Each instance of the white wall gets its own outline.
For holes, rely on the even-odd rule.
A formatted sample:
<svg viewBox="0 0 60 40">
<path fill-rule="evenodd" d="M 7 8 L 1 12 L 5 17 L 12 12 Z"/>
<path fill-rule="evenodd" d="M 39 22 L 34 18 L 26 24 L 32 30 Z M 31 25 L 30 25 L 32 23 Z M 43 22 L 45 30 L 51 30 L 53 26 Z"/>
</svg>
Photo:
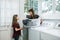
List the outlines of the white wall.
<svg viewBox="0 0 60 40">
<path fill-rule="evenodd" d="M 1 12 L 0 13 L 1 17 L 0 15 L 1 22 L 0 20 L 1 25 L 10 25 L 12 21 L 12 18 L 14 14 L 19 14 L 19 0 L 0 0 L 1 3 L 0 4 L 1 7 L 0 8 Z"/>
</svg>

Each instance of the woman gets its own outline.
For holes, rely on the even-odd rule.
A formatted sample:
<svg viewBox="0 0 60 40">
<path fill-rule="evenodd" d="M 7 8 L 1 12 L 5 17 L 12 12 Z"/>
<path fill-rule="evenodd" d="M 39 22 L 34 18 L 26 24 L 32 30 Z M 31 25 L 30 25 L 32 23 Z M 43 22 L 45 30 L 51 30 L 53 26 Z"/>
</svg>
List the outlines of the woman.
<svg viewBox="0 0 60 40">
<path fill-rule="evenodd" d="M 21 35 L 21 30 L 24 28 L 20 28 L 18 21 L 17 23 L 18 19 L 18 15 L 14 15 L 13 18 L 12 26 L 13 30 L 13 36 L 14 40 L 19 40 L 19 36 Z"/>
<path fill-rule="evenodd" d="M 36 15 L 34 12 L 33 8 L 29 10 L 28 11 L 30 15 L 27 15 L 27 18 L 31 19 L 35 19 L 39 18 L 39 15 Z M 43 21 L 41 17 L 40 22 L 41 26 Z"/>
<path fill-rule="evenodd" d="M 29 10 L 28 11 L 30 15 L 27 15 L 27 18 L 32 19 L 38 18 L 39 16 L 35 14 L 33 8 Z"/>
</svg>

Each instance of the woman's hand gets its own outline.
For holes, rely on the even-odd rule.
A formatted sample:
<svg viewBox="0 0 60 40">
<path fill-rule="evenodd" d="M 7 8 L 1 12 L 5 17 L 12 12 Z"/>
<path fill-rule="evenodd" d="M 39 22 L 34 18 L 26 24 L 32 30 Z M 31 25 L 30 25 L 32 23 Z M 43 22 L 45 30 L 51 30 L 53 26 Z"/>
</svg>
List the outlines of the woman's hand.
<svg viewBox="0 0 60 40">
<path fill-rule="evenodd" d="M 40 22 L 41 26 L 43 21 L 41 17 Z"/>
</svg>

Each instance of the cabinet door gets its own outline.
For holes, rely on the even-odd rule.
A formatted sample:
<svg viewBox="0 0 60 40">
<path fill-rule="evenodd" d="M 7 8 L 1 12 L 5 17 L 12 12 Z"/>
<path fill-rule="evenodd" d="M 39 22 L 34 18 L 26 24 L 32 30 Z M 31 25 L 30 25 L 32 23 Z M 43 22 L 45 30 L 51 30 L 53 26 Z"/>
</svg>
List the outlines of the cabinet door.
<svg viewBox="0 0 60 40">
<path fill-rule="evenodd" d="M 40 40 L 40 32 L 32 29 L 29 29 L 29 40 Z"/>
<path fill-rule="evenodd" d="M 48 38 L 46 34 L 42 32 L 41 33 L 41 40 L 49 40 L 46 38 Z"/>
<path fill-rule="evenodd" d="M 50 34 L 46 33 L 43 33 L 42 31 L 41 35 L 41 39 L 44 40 L 60 40 L 60 38 Z"/>
<path fill-rule="evenodd" d="M 0 40 L 10 40 L 10 32 L 7 30 L 2 30 L 0 34 L 1 36 L 0 35 Z"/>
<path fill-rule="evenodd" d="M 1 30 L 0 32 L 0 40 L 1 40 Z"/>
</svg>

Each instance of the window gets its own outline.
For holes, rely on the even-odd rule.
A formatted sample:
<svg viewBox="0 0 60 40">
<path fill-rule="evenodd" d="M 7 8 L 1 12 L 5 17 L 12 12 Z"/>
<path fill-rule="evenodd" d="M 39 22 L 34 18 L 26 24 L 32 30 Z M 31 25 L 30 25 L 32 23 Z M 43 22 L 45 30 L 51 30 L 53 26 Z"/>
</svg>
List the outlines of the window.
<svg viewBox="0 0 60 40">
<path fill-rule="evenodd" d="M 40 9 L 41 7 L 40 11 L 43 13 L 52 13 L 56 11 L 60 11 L 60 0 L 25 0 L 24 7 L 24 12 L 28 13 L 28 10 L 31 8 L 33 8 L 36 14 L 37 13 L 38 13 L 38 2 L 40 5 L 39 6 L 41 6 Z"/>
<path fill-rule="evenodd" d="M 45 13 L 53 11 L 52 10 L 52 0 L 42 0 L 42 13 Z"/>
<path fill-rule="evenodd" d="M 41 1 L 42 3 L 42 13 L 53 13 L 51 12 L 55 13 L 59 13 L 60 11 L 60 0 L 43 0 Z"/>
<path fill-rule="evenodd" d="M 60 0 L 56 0 L 56 11 L 58 11 L 59 13 L 60 9 Z"/>
<path fill-rule="evenodd" d="M 24 3 L 24 12 L 26 12 L 27 13 L 29 9 L 33 8 L 36 14 L 37 12 L 38 14 L 38 0 L 25 0 Z"/>
</svg>

